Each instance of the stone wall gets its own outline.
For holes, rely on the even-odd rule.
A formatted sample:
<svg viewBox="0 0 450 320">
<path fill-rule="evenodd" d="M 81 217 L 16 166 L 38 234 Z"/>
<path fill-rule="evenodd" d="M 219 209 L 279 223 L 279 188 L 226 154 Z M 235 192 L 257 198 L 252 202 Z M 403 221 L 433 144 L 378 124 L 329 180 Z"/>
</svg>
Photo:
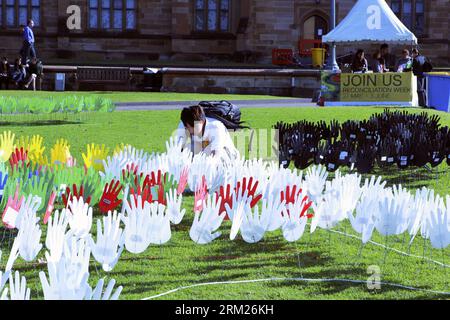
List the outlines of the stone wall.
<svg viewBox="0 0 450 320">
<path fill-rule="evenodd" d="M 128 60 L 186 60 L 206 61 L 216 58 L 229 61 L 235 59 L 236 53 L 243 52 L 253 57 L 252 62 L 263 63 L 270 63 L 272 48 L 298 48 L 298 40 L 303 37 L 303 23 L 313 15 L 319 15 L 328 21 L 330 10 L 328 1 L 304 0 L 232 0 L 232 6 L 229 32 L 221 33 L 206 33 L 196 32 L 193 27 L 194 15 L 194 0 L 138 0 L 137 30 L 131 32 L 97 31 L 89 30 L 87 26 L 87 0 L 41 0 L 42 24 L 41 28 L 35 30 L 39 55 L 45 60 L 54 58 L 65 59 L 69 61 L 112 60 L 124 63 Z M 426 34 L 419 40 L 421 49 L 439 65 L 448 66 L 450 53 L 449 48 L 449 37 L 448 0 L 425 0 L 425 24 Z M 18 30 L 2 30 L 0 32 L 0 55 L 7 55 L 11 59 L 17 55 L 20 49 L 22 40 Z M 66 26 L 67 15 L 66 10 L 69 5 L 79 5 L 82 9 L 82 29 L 78 31 L 69 31 Z M 338 0 L 337 5 L 338 23 L 342 20 L 357 0 Z M 337 49 L 339 54 L 357 49 L 350 47 L 342 47 Z M 238 31 L 239 23 L 248 18 L 247 28 Z"/>
</svg>

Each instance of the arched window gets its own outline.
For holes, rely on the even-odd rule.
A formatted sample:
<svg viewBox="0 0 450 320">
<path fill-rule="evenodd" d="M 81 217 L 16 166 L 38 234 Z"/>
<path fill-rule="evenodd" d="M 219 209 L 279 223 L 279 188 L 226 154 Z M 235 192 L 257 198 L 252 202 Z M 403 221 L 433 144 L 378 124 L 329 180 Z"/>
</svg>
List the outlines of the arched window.
<svg viewBox="0 0 450 320">
<path fill-rule="evenodd" d="M 328 33 L 328 23 L 325 18 L 319 15 L 312 15 L 305 20 L 303 24 L 302 34 L 303 39 L 321 39 L 321 37 L 327 33 Z"/>
<path fill-rule="evenodd" d="M 230 27 L 230 16 L 231 0 L 195 0 L 195 31 L 220 32 L 228 32 Z"/>
<path fill-rule="evenodd" d="M 41 22 L 40 7 L 40 0 L 0 0 L 0 26 L 8 28 L 14 28 L 18 27 L 22 25 L 26 25 L 29 18 L 33 19 L 36 27 L 39 27 Z"/>
<path fill-rule="evenodd" d="M 137 21 L 136 23 L 137 15 L 137 0 L 89 0 L 89 29 L 100 29 L 107 30 L 111 29 L 116 30 L 132 30 L 136 29 Z"/>
<path fill-rule="evenodd" d="M 404 24 L 407 28 L 417 35 L 421 35 L 424 34 L 424 0 L 391 0 L 391 7 L 393 11 L 399 18 Z"/>
</svg>

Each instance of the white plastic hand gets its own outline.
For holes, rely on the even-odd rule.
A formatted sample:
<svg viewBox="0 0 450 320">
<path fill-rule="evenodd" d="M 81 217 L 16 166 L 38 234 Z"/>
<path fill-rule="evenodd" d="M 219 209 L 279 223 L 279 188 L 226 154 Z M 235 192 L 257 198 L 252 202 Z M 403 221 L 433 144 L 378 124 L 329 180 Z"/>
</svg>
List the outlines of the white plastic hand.
<svg viewBox="0 0 450 320">
<path fill-rule="evenodd" d="M 82 300 L 91 293 L 91 289 L 88 284 L 89 273 L 81 273 L 81 280 L 76 282 L 73 281 L 74 278 L 66 267 L 65 259 L 61 259 L 58 263 L 49 262 L 48 265 L 49 280 L 48 281 L 45 272 L 41 271 L 39 275 L 44 295 L 45 300 Z"/>
<path fill-rule="evenodd" d="M 49 251 L 49 257 L 51 261 L 56 262 L 60 260 L 63 253 L 67 227 L 68 227 L 69 219 L 68 215 L 72 214 L 63 208 L 60 214 L 58 210 L 49 218 L 46 239 L 45 245 Z"/>
<path fill-rule="evenodd" d="M 107 217 L 103 217 L 103 231 L 102 228 L 102 223 L 100 219 L 97 220 L 97 235 L 95 243 L 91 236 L 89 239 L 92 253 L 97 262 L 101 263 L 104 271 L 108 272 L 112 270 L 118 261 L 121 254 L 124 248 L 123 246 L 124 242 L 124 235 L 122 230 L 120 227 L 120 218 L 116 210 L 113 214 L 109 212 Z"/>
<path fill-rule="evenodd" d="M 103 164 L 104 168 L 103 172 L 99 172 L 100 177 L 104 180 L 107 176 L 109 181 L 113 179 L 117 180 L 121 178 L 122 176 L 122 171 L 125 167 L 126 168 L 127 163 L 127 159 L 121 158 L 117 156 L 108 156 L 106 160 L 103 160 Z"/>
<path fill-rule="evenodd" d="M 314 203 L 317 203 L 320 199 L 322 195 L 328 175 L 328 173 L 325 166 L 320 165 L 317 166 L 313 166 L 307 169 L 307 173 L 305 177 L 305 182 L 308 195 Z"/>
<path fill-rule="evenodd" d="M 248 243 L 256 243 L 260 241 L 264 236 L 266 230 L 265 225 L 265 221 L 262 220 L 262 216 L 259 215 L 259 209 L 256 205 L 253 211 L 249 206 L 246 205 L 244 215 L 240 229 L 241 234 L 244 241 Z"/>
<path fill-rule="evenodd" d="M 266 231 L 271 232 L 278 230 L 282 226 L 284 222 L 282 214 L 286 207 L 286 201 L 280 202 L 280 193 L 276 196 L 270 195 L 268 199 L 262 199 L 262 209 L 261 218 L 263 226 Z"/>
<path fill-rule="evenodd" d="M 286 209 L 283 213 L 284 222 L 282 226 L 283 235 L 286 241 L 290 242 L 294 242 L 300 239 L 304 233 L 305 227 L 308 219 L 306 215 L 300 217 L 299 213 L 303 211 L 304 206 L 304 202 L 300 201 L 296 201 L 294 204 L 290 203 L 288 204 Z M 287 211 L 291 212 L 289 215 Z"/>
<path fill-rule="evenodd" d="M 332 229 L 339 221 L 338 219 L 339 201 L 334 193 L 326 193 L 323 200 L 318 204 L 313 204 L 314 212 L 314 216 L 311 222 L 311 233 L 313 233 L 317 227 L 324 229 Z"/>
<path fill-rule="evenodd" d="M 242 224 L 244 218 L 245 212 L 245 208 L 250 206 L 249 205 L 247 201 L 241 201 L 237 203 L 233 203 L 233 207 L 236 209 L 233 209 L 233 215 L 231 219 L 232 221 L 232 225 L 230 233 L 230 240 L 234 240 L 236 237 Z M 231 209 L 230 209 L 228 204 L 225 205 L 227 212 L 231 212 Z"/>
<path fill-rule="evenodd" d="M 92 219 L 93 211 L 92 207 L 89 207 L 89 204 L 84 202 L 83 198 L 81 197 L 78 199 L 74 197 L 72 201 L 68 203 L 68 207 L 71 213 L 68 214 L 69 218 L 69 224 L 70 228 L 73 232 L 73 235 L 79 238 L 83 238 L 87 236 L 90 232 L 92 225 Z"/>
<path fill-rule="evenodd" d="M 36 217 L 36 213 L 29 209 L 28 212 L 23 212 L 22 217 L 21 215 L 20 229 L 17 236 L 19 243 L 19 254 L 25 261 L 30 262 L 34 260 L 41 249 L 43 245 L 40 242 L 42 232 L 38 223 L 37 223 L 40 219 Z"/>
<path fill-rule="evenodd" d="M 148 236 L 150 228 L 150 208 L 147 201 L 142 208 L 142 197 L 138 195 L 137 204 L 134 200 L 128 201 L 124 201 L 124 205 L 126 214 L 122 215 L 121 218 L 125 225 L 124 231 L 125 239 L 125 248 L 131 253 L 138 254 L 144 252 L 150 244 L 149 238 Z"/>
<path fill-rule="evenodd" d="M 403 199 L 396 197 L 390 196 L 386 196 L 379 202 L 379 214 L 375 218 L 375 226 L 377 230 L 381 235 L 386 236 L 393 235 L 397 235 L 401 234 L 406 231 L 407 227 L 407 214 L 409 210 L 408 206 L 408 202 L 403 201 Z"/>
<path fill-rule="evenodd" d="M 170 220 L 173 224 L 178 225 L 182 220 L 184 216 L 186 211 L 185 209 L 181 209 L 182 199 L 183 197 L 181 193 L 178 197 L 176 190 L 173 189 L 166 193 L 167 205 L 167 214 Z"/>
<path fill-rule="evenodd" d="M 90 296 L 86 298 L 88 299 L 86 300 L 118 300 L 123 288 L 121 285 L 115 291 L 113 295 L 112 292 L 116 283 L 115 279 L 111 279 L 107 287 L 103 293 L 104 279 L 100 279 L 97 285 Z"/>
<path fill-rule="evenodd" d="M 10 290 L 10 300 L 30 300 L 30 290 L 27 286 L 26 278 L 23 275 L 21 279 L 20 276 L 19 271 L 15 271 L 15 277 L 14 279 L 12 275 L 9 276 Z M 4 289 L 1 299 L 3 300 L 7 300 L 8 291 L 8 287 Z"/>
<path fill-rule="evenodd" d="M 211 242 L 217 238 L 221 236 L 221 233 L 216 231 L 221 225 L 226 214 L 225 213 L 219 214 L 222 199 L 220 197 L 217 202 L 212 201 L 211 196 L 209 196 L 207 201 L 203 205 L 203 212 L 195 214 L 194 220 L 190 230 L 190 238 L 198 244 L 207 244 Z"/>
<path fill-rule="evenodd" d="M 353 229 L 358 233 L 362 235 L 362 243 L 367 243 L 370 239 L 372 235 L 375 226 L 373 217 L 376 216 L 379 208 L 378 201 L 376 198 L 377 194 L 372 194 L 372 196 L 367 195 L 360 200 L 356 207 L 356 217 L 352 213 L 348 213 L 348 216 Z"/>
<path fill-rule="evenodd" d="M 155 203 L 149 204 L 151 212 L 150 217 L 150 226 L 148 234 L 149 240 L 151 244 L 155 244 L 159 245 L 167 243 L 171 237 L 171 233 L 169 216 L 165 212 L 166 207 L 164 205 L 153 202 Z"/>
<path fill-rule="evenodd" d="M 15 223 L 17 229 L 20 230 L 21 221 L 24 216 L 30 212 L 34 213 L 36 215 L 37 212 L 39 207 L 41 206 L 42 200 L 39 196 L 34 196 L 30 194 L 27 198 L 22 204 L 21 206 L 18 214 Z"/>
<path fill-rule="evenodd" d="M 450 197 L 447 195 L 447 208 L 442 200 L 436 211 L 430 213 L 428 217 L 428 231 L 431 243 L 433 247 L 437 249 L 445 249 L 450 243 L 450 227 L 449 223 L 450 209 Z"/>
</svg>

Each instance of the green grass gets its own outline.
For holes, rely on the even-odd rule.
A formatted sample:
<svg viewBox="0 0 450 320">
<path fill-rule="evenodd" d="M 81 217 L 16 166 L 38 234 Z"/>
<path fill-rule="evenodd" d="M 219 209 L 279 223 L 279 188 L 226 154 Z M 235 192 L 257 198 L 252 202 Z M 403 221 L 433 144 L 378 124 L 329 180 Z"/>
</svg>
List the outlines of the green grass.
<svg viewBox="0 0 450 320">
<path fill-rule="evenodd" d="M 293 99 L 290 97 L 284 97 L 264 95 L 246 95 L 230 94 L 226 95 L 220 94 L 208 94 L 186 93 L 145 92 L 120 92 L 106 91 L 102 92 L 98 91 L 87 92 L 79 91 L 54 92 L 46 91 L 24 91 L 10 90 L 8 91 L 1 91 L 0 96 L 39 97 L 45 98 L 52 96 L 56 96 L 79 95 L 83 96 L 91 94 L 95 94 L 110 99 L 114 102 L 157 102 L 180 101 L 197 101 L 234 100 L 254 100 L 277 99 Z"/>
<path fill-rule="evenodd" d="M 119 285 L 124 285 L 121 299 L 141 299 L 179 287 L 206 282 L 255 279 L 276 277 L 283 278 L 342 278 L 366 281 L 368 277 L 367 268 L 372 265 L 380 266 L 381 281 L 390 282 L 438 291 L 449 291 L 448 269 L 423 259 L 424 256 L 450 265 L 450 250 L 431 250 L 429 241 L 423 241 L 419 236 L 408 249 L 408 238 L 402 236 L 383 238 L 375 232 L 372 240 L 416 255 L 420 258 L 406 257 L 392 251 L 387 251 L 373 244 L 367 244 L 360 253 L 360 240 L 318 229 L 311 237 L 307 232 L 298 243 L 288 244 L 278 232 L 267 234 L 263 242 L 253 245 L 244 243 L 239 236 L 234 242 L 229 240 L 229 221 L 221 227 L 222 236 L 210 245 L 202 246 L 194 244 L 189 238 L 189 230 L 193 217 L 193 197 L 185 197 L 183 204 L 188 213 L 181 225 L 172 228 L 173 236 L 168 245 L 151 247 L 141 255 L 123 254 L 119 262 L 110 274 L 104 273 L 99 265 L 92 261 L 90 283 L 94 283 L 101 277 L 114 278 Z M 110 114 L 95 114 L 53 125 L 30 124 L 24 127 L 18 123 L 2 126 L 2 130 L 11 130 L 18 135 L 40 134 L 45 137 L 47 153 L 57 138 L 63 137 L 69 140 L 72 152 L 79 161 L 87 143 L 103 143 L 112 148 L 122 141 L 149 151 L 164 151 L 166 139 L 177 125 L 179 117 L 178 111 L 151 111 L 145 112 L 117 112 Z M 339 282 L 309 283 L 298 281 L 275 281 L 243 284 L 234 284 L 205 286 L 184 290 L 162 297 L 162 299 L 445 299 L 449 296 L 384 286 L 374 292 L 367 289 L 366 285 Z M 383 108 L 289 108 L 285 109 L 243 109 L 243 117 L 253 128 L 269 128 L 277 121 L 293 122 L 302 119 L 327 121 L 331 120 L 364 119 Z M 412 169 L 401 172 L 392 167 L 387 173 L 376 170 L 375 174 L 382 174 L 389 183 L 402 183 L 413 190 L 422 185 L 434 188 L 441 194 L 450 194 L 450 178 L 448 166 L 442 165 L 431 173 L 423 169 Z M 29 264 L 18 258 L 14 267 L 26 276 L 34 298 L 42 298 L 38 272 L 46 269 L 45 265 Z M 8 240 L 8 232 L 2 232 L 3 268 L 13 240 Z M 338 225 L 334 230 L 354 234 L 348 224 Z M 450 114 L 428 111 L 441 115 L 443 125 L 450 125 Z M 422 110 L 408 109 L 412 112 L 421 112 Z"/>
</svg>

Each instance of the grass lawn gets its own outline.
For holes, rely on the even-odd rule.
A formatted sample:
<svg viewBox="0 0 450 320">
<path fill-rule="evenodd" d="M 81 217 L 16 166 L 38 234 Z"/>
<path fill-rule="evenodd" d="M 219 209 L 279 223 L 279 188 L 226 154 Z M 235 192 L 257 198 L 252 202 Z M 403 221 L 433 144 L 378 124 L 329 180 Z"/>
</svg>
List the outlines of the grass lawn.
<svg viewBox="0 0 450 320">
<path fill-rule="evenodd" d="M 293 99 L 290 97 L 286 97 L 263 95 L 245 95 L 231 94 L 227 95 L 219 94 L 178 93 L 152 92 L 126 92 L 106 91 L 102 92 L 98 91 L 87 92 L 79 91 L 54 92 L 50 91 L 37 91 L 10 90 L 6 91 L 0 91 L 0 96 L 31 97 L 40 97 L 45 98 L 53 96 L 81 95 L 94 94 L 110 99 L 114 102 L 156 102 L 179 101 L 202 101 L 231 100 L 255 100 L 278 99 Z"/>
<path fill-rule="evenodd" d="M 335 232 L 354 233 L 346 222 L 331 231 L 317 230 L 312 236 L 307 233 L 296 243 L 288 244 L 278 232 L 267 234 L 262 242 L 253 245 L 244 243 L 239 237 L 234 241 L 229 240 L 230 223 L 225 223 L 221 228 L 222 236 L 210 245 L 200 246 L 193 243 L 188 236 L 193 217 L 193 197 L 185 197 L 182 202 L 188 213 L 181 225 L 172 228 L 172 239 L 167 245 L 150 247 L 146 252 L 140 255 L 123 254 L 119 262 L 111 273 L 105 274 L 99 265 L 92 261 L 90 283 L 102 277 L 114 278 L 119 285 L 124 285 L 121 299 L 138 299 L 152 296 L 179 287 L 198 283 L 273 278 L 310 278 L 319 279 L 340 278 L 366 281 L 369 276 L 367 268 L 373 265 L 379 266 L 381 273 L 381 281 L 389 282 L 437 291 L 449 291 L 448 270 L 430 259 L 450 265 L 450 250 L 432 250 L 429 242 L 418 237 L 408 249 L 408 238 L 403 236 L 384 238 L 375 233 L 372 240 L 415 256 L 406 256 L 370 243 L 362 248 L 359 240 Z M 12 130 L 17 136 L 39 134 L 45 137 L 46 153 L 58 138 L 64 137 L 70 141 L 72 153 L 79 161 L 87 143 L 103 143 L 112 148 L 122 142 L 150 151 L 164 151 L 166 140 L 178 123 L 179 111 L 149 111 L 145 112 L 118 112 L 110 114 L 96 114 L 73 116 L 66 122 L 60 121 L 55 125 L 32 123 L 22 126 L 19 118 L 1 126 L 1 130 Z M 410 299 L 449 298 L 445 295 L 420 291 L 413 291 L 385 285 L 375 292 L 369 291 L 365 283 L 359 284 L 344 282 L 309 282 L 289 280 L 279 281 L 204 286 L 182 290 L 160 298 L 163 299 Z M 367 118 L 376 111 L 381 112 L 384 108 L 287 108 L 283 109 L 243 109 L 243 118 L 254 128 L 269 128 L 278 121 L 294 122 L 303 119 L 317 121 L 334 119 L 341 121 Z M 422 186 L 432 187 L 442 195 L 450 194 L 450 171 L 447 165 L 442 165 L 431 172 L 421 169 L 411 169 L 401 172 L 393 168 L 387 172 L 375 171 L 391 183 L 401 183 L 412 189 Z M 26 276 L 33 298 L 43 298 L 37 273 L 42 270 L 47 271 L 45 265 L 30 264 L 18 259 L 14 267 Z M 2 251 L 2 268 L 4 268 L 12 241 L 8 232 L 3 232 Z M 450 115 L 429 111 L 441 115 L 441 124 L 450 126 Z M 423 112 L 416 109 L 408 109 L 412 112 Z M 39 257 L 43 257 L 42 250 Z"/>
</svg>

